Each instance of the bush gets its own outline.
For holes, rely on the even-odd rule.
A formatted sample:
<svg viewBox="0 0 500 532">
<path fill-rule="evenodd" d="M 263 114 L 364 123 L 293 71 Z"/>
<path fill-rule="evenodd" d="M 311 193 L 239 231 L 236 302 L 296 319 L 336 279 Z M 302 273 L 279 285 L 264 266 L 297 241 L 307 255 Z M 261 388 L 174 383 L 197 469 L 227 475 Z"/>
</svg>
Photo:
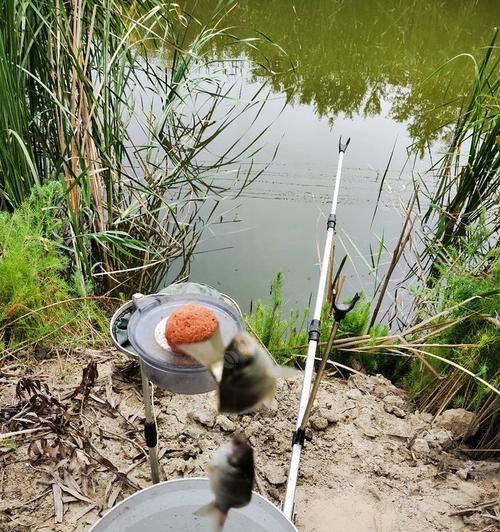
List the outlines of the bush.
<svg viewBox="0 0 500 532">
<path fill-rule="evenodd" d="M 283 299 L 282 295 L 283 283 L 283 275 L 279 271 L 271 285 L 271 303 L 267 304 L 259 300 L 256 303 L 254 312 L 245 317 L 247 324 L 252 332 L 258 336 L 261 341 L 281 364 L 289 363 L 297 352 L 301 350 L 307 343 L 307 328 L 308 308 L 301 313 L 297 310 L 291 309 L 289 319 L 283 318 Z"/>
<path fill-rule="evenodd" d="M 254 312 L 244 317 L 251 331 L 259 337 L 262 342 L 274 356 L 278 362 L 283 364 L 300 361 L 307 349 L 308 341 L 309 309 L 305 309 L 301 312 L 295 309 L 290 310 L 288 319 L 284 318 L 283 299 L 282 295 L 283 285 L 283 276 L 281 272 L 276 275 L 271 285 L 271 302 L 267 304 L 258 300 Z M 363 296 L 353 309 L 340 324 L 337 338 L 354 337 L 367 334 L 371 313 L 371 303 Z M 374 371 L 381 368 L 393 359 L 387 355 L 380 353 L 360 355 L 343 351 L 334 351 L 332 358 L 342 363 L 351 364 L 356 359 L 356 366 L 360 364 L 369 371 Z M 320 344 L 324 345 L 328 340 L 333 322 L 330 305 L 326 302 L 322 310 L 320 339 Z M 375 338 L 387 335 L 389 331 L 387 326 L 376 324 L 368 332 Z"/>
<path fill-rule="evenodd" d="M 56 343 L 60 347 L 98 340 L 100 331 L 105 329 L 104 315 L 91 300 L 76 298 L 72 280 L 67 280 L 68 263 L 62 251 L 61 240 L 58 235 L 63 229 L 62 223 L 58 218 L 58 205 L 61 205 L 62 190 L 58 183 L 54 182 L 35 189 L 28 200 L 12 213 L 0 212 L 0 344 L 5 352 L 15 352 L 19 349 L 39 343 Z"/>
</svg>

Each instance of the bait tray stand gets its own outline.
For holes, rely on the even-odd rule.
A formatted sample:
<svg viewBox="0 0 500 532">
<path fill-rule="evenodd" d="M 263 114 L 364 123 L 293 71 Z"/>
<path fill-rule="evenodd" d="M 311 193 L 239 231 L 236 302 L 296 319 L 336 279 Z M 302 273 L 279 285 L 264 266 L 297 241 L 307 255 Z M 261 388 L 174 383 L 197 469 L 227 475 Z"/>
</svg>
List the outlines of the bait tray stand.
<svg viewBox="0 0 500 532">
<path fill-rule="evenodd" d="M 170 348 L 164 336 L 165 325 L 168 318 L 177 308 L 189 303 L 196 303 L 211 309 L 218 318 L 223 343 L 227 345 L 235 334 L 245 327 L 239 307 L 227 296 L 221 294 L 212 288 L 194 283 L 181 283 L 171 285 L 158 293 L 150 295 L 135 294 L 130 301 L 126 303 L 115 312 L 110 323 L 110 332 L 113 343 L 120 351 L 139 361 L 145 411 L 145 437 L 148 448 L 152 480 L 155 485 L 160 481 L 159 463 L 157 451 L 157 430 L 154 410 L 152 385 L 156 385 L 171 392 L 188 395 L 206 393 L 216 388 L 216 382 L 210 371 L 189 356 L 175 354 Z"/>
</svg>

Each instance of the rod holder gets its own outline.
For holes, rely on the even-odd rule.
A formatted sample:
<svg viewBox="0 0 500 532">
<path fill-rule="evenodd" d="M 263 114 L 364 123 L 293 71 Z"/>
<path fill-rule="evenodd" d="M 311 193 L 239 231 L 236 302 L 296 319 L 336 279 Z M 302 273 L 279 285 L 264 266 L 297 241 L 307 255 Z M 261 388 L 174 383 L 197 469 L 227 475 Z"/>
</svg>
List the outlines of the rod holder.
<svg viewBox="0 0 500 532">
<path fill-rule="evenodd" d="M 350 136 L 345 143 L 344 145 L 342 142 L 342 137 L 340 137 L 339 140 L 339 153 L 345 153 L 346 150 L 351 140 Z"/>
<path fill-rule="evenodd" d="M 328 219 L 327 222 L 327 229 L 333 229 L 335 232 L 336 224 L 336 214 L 330 214 Z"/>
<path fill-rule="evenodd" d="M 336 304 L 336 296 L 335 291 L 333 295 L 332 305 L 334 316 L 335 321 L 339 322 L 343 320 L 348 313 L 352 310 L 357 302 L 360 298 L 360 295 L 356 292 L 349 304 Z"/>
<path fill-rule="evenodd" d="M 319 341 L 321 329 L 320 320 L 316 319 L 312 319 L 310 323 L 308 334 L 308 341 L 314 341 L 318 342 Z"/>
<path fill-rule="evenodd" d="M 309 441 L 308 442 L 312 441 L 312 435 L 310 431 L 306 429 L 298 428 L 293 434 L 292 442 L 292 446 L 296 444 L 298 444 L 302 446 L 304 446 L 305 441 Z"/>
</svg>

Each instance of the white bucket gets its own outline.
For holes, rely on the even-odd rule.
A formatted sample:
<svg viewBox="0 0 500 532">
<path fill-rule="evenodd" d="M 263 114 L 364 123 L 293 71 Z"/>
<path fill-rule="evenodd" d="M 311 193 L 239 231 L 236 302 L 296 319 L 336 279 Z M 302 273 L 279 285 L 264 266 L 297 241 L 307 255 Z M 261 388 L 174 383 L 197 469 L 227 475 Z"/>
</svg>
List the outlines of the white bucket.
<svg viewBox="0 0 500 532">
<path fill-rule="evenodd" d="M 129 497 L 112 509 L 99 521 L 93 525 L 89 532 L 213 532 L 214 528 L 213 520 L 208 517 L 197 517 L 194 512 L 214 499 L 207 478 L 189 478 L 160 483 L 138 492 Z M 297 532 L 296 528 L 283 514 L 280 510 L 262 496 L 253 492 L 250 504 L 240 509 L 230 509 L 223 532 Z"/>
</svg>

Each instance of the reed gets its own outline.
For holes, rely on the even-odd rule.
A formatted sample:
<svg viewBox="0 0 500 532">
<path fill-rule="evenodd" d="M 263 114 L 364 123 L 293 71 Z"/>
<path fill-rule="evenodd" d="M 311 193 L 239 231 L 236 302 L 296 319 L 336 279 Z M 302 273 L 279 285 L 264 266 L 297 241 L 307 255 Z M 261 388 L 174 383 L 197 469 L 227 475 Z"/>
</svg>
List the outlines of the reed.
<svg viewBox="0 0 500 532">
<path fill-rule="evenodd" d="M 424 217 L 424 223 L 436 219 L 436 224 L 431 239 L 445 246 L 452 244 L 458 245 L 468 226 L 477 220 L 483 212 L 488 213 L 491 222 L 495 229 L 500 228 L 500 219 L 498 215 L 498 191 L 500 187 L 500 105 L 499 93 L 500 85 L 499 67 L 500 57 L 497 46 L 498 28 L 495 28 L 490 44 L 479 62 L 470 54 L 462 54 L 452 59 L 448 63 L 466 59 L 470 60 L 474 67 L 474 79 L 467 98 L 458 115 L 446 153 L 438 164 L 438 185 L 433 195 L 431 204 Z"/>
<path fill-rule="evenodd" d="M 3 95 L 0 104 L 0 209 L 13 210 L 28 198 L 33 186 L 57 179 L 65 188 L 63 216 L 67 219 L 65 244 L 80 279 L 80 292 L 86 293 L 90 284 L 95 291 L 128 290 L 133 278 L 134 289 L 151 289 L 172 265 L 177 262 L 180 276 L 184 275 L 201 230 L 212 212 L 208 207 L 200 214 L 207 198 L 221 192 L 214 175 L 249 152 L 255 152 L 261 130 L 254 138 L 232 144 L 223 154 L 214 156 L 211 147 L 242 112 L 258 113 L 265 98 L 263 91 L 248 102 L 239 102 L 225 85 L 218 83 L 217 74 L 207 74 L 205 55 L 211 41 L 225 37 L 224 16 L 232 4 L 222 1 L 204 24 L 180 10 L 177 4 L 152 0 L 125 2 L 115 0 L 27 1 L 5 0 L 0 7 L 0 90 Z M 242 187 L 249 175 L 235 175 L 235 188 Z M 200 164 L 200 155 L 209 151 L 213 154 L 209 164 Z M 225 109 L 220 120 L 213 119 L 223 103 Z M 158 52 L 151 57 L 151 42 Z"/>
</svg>

